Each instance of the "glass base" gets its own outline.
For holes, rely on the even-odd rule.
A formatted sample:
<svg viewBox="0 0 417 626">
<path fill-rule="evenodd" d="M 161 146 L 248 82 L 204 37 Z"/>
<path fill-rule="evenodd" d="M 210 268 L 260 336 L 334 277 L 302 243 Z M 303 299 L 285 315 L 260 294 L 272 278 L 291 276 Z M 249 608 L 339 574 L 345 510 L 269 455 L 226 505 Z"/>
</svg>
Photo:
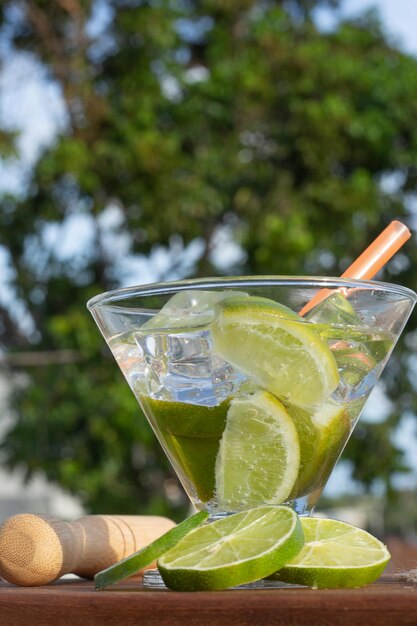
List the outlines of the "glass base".
<svg viewBox="0 0 417 626">
<path fill-rule="evenodd" d="M 281 506 L 286 506 L 293 509 L 299 517 L 308 517 L 313 515 L 315 505 L 322 492 L 322 488 L 293 500 L 289 500 L 282 503 Z M 204 503 L 194 499 L 190 498 L 196 511 L 206 510 L 209 514 L 209 517 L 206 523 L 213 522 L 224 518 L 236 513 L 243 512 L 244 509 L 226 512 L 218 509 L 213 502 Z"/>
<path fill-rule="evenodd" d="M 291 588 L 297 588 L 302 586 L 300 585 L 289 584 L 275 580 L 264 579 L 234 587 L 229 589 L 241 590 L 239 589 L 255 589 L 259 590 L 264 589 Z M 151 569 L 145 571 L 143 575 L 143 587 L 150 590 L 168 590 L 163 581 L 162 577 L 157 569 Z"/>
<path fill-rule="evenodd" d="M 143 586 L 147 589 L 158 589 L 167 590 L 167 589 L 161 576 L 158 569 L 150 569 L 144 571 L 143 578 Z"/>
</svg>

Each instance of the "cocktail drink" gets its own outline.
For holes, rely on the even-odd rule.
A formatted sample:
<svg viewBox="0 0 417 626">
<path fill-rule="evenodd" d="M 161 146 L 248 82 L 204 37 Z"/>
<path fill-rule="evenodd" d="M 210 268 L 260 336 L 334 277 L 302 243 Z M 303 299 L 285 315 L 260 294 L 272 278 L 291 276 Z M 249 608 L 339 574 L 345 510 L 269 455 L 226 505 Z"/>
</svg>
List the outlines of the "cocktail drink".
<svg viewBox="0 0 417 626">
<path fill-rule="evenodd" d="M 378 379 L 415 303 L 416 295 L 406 288 L 378 282 L 315 278 L 252 277 L 186 281 L 123 289 L 94 297 L 88 305 L 116 360 L 195 507 L 208 510 L 213 518 L 264 504 L 287 504 L 303 515 L 311 512 L 358 419 L 365 402 Z M 319 291 L 325 295 L 304 316 L 298 314 Z"/>
</svg>

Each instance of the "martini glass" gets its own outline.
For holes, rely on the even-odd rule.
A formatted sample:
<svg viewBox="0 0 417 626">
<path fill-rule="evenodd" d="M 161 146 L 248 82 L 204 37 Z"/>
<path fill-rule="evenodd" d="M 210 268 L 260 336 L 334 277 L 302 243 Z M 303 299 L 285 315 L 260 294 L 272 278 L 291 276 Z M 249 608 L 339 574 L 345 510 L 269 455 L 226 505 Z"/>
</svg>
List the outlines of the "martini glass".
<svg viewBox="0 0 417 626">
<path fill-rule="evenodd" d="M 384 368 L 416 301 L 417 295 L 407 288 L 387 283 L 336 278 L 278 277 L 240 277 L 217 279 L 199 279 L 126 288 L 98 295 L 88 302 L 88 307 L 191 501 L 196 509 L 208 511 L 212 519 L 263 504 L 286 504 L 302 515 L 310 515 L 358 419 L 364 405 Z M 299 315 L 308 302 L 319 301 L 303 316 Z"/>
</svg>

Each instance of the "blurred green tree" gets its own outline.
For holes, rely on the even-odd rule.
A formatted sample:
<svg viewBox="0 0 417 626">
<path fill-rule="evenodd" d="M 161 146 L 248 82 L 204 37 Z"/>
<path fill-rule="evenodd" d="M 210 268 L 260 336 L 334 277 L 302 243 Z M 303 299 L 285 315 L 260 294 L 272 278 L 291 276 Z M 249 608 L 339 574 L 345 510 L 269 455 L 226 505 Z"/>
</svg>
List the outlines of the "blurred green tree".
<svg viewBox="0 0 417 626">
<path fill-rule="evenodd" d="M 59 85 L 67 108 L 66 130 L 40 155 L 24 198 L 4 197 L 0 211 L 0 244 L 8 254 L 16 303 L 12 306 L 0 305 L 0 343 L 8 352 L 9 367 L 26 373 L 13 398 L 16 420 L 2 447 L 3 460 L 11 467 L 22 465 L 29 476 L 41 468 L 49 478 L 81 496 L 89 511 L 166 512 L 180 516 L 185 505 L 158 446 L 84 307 L 88 297 L 130 280 L 138 284 L 150 275 L 125 273 L 148 258 L 155 263 L 149 267 L 154 279 L 170 279 L 185 275 L 247 274 L 338 274 L 393 217 L 414 225 L 409 208 L 417 178 L 417 97 L 417 61 L 392 45 L 373 13 L 338 26 L 333 32 L 321 33 L 314 21 L 314 10 L 320 6 L 334 7 L 339 3 L 309 0 L 159 0 L 55 0 L 1 1 L 1 26 L 16 49 L 29 51 Z M 396 410 L 374 435 L 365 423 L 345 452 L 355 463 L 355 477 L 367 488 L 382 479 L 390 493 L 393 472 L 406 470 L 401 454 L 389 441 L 405 410 L 415 410 L 413 381 L 409 377 L 411 352 L 416 343 L 414 321 L 396 351 L 384 380 Z M 417 279 L 417 247 L 414 241 L 386 267 L 381 277 L 414 287 Z M 88 228 L 90 244 L 71 257 L 64 255 L 59 238 L 71 220 Z M 380 446 L 387 450 L 383 470 L 376 453 Z M 105 14 L 102 30 L 92 26 Z M 16 311 L 26 311 L 26 327 Z"/>
</svg>

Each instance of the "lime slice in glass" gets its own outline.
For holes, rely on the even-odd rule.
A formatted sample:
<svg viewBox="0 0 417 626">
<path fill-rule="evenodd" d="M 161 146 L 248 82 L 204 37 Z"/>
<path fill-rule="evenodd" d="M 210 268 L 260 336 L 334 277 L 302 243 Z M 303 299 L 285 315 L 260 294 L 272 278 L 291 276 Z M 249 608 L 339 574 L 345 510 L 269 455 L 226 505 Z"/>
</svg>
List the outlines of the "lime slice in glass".
<svg viewBox="0 0 417 626">
<path fill-rule="evenodd" d="M 162 555 L 173 547 L 192 530 L 196 528 L 204 522 L 208 518 L 208 514 L 204 511 L 199 511 L 165 533 L 160 537 L 150 544 L 119 562 L 96 574 L 94 578 L 95 588 L 99 590 L 121 581 L 147 567 Z"/>
<path fill-rule="evenodd" d="M 303 544 L 303 535 L 300 522 L 295 512 L 286 507 L 262 506 L 223 518 L 193 531 L 173 548 L 158 560 L 158 567 L 165 584 L 172 589 L 182 591 L 223 589 L 258 580 L 272 573 L 275 563 L 285 564 L 299 552 Z"/>
<path fill-rule="evenodd" d="M 286 409 L 293 420 L 298 433 L 300 446 L 300 464 L 299 473 L 291 497 L 299 497 L 322 487 L 326 482 L 350 434 L 351 424 L 347 407 L 331 403 L 327 403 L 313 411 L 307 411 L 293 405 L 287 405 Z"/>
<path fill-rule="evenodd" d="M 281 399 L 285 399 L 292 404 L 306 408 L 321 405 L 336 388 L 339 382 L 338 368 L 333 354 L 311 325 L 285 307 L 274 303 L 270 304 L 261 299 L 248 297 L 226 299 L 217 305 L 218 315 L 212 326 L 215 351 L 251 379 Z"/>
<path fill-rule="evenodd" d="M 220 510 L 235 512 L 262 504 L 280 504 L 285 500 L 292 490 L 298 474 L 300 455 L 298 435 L 293 422 L 282 404 L 271 394 L 258 388 L 252 393 L 246 393 L 234 398 L 231 402 L 216 461 L 216 493 Z"/>
<path fill-rule="evenodd" d="M 285 582 L 310 586 L 316 588 L 353 588 L 368 584 L 376 580 L 382 573 L 390 559 L 390 555 L 385 545 L 367 532 L 343 522 L 330 519 L 310 518 L 300 518 L 305 537 L 305 545 L 298 555 L 271 577 Z"/>
</svg>

